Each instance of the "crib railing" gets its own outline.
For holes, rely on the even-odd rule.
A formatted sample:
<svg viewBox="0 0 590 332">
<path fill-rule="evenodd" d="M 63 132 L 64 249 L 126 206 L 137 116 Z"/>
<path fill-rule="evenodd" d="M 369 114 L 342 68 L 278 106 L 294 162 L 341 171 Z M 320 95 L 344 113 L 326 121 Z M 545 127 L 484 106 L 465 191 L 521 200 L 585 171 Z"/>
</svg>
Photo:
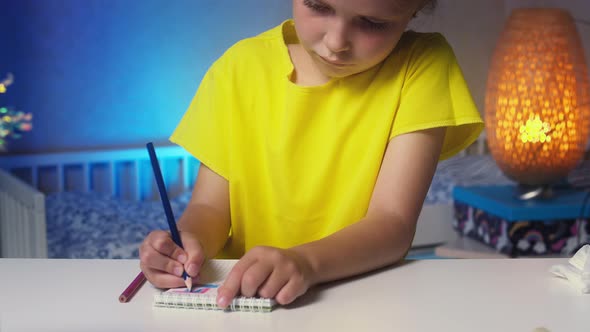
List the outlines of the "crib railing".
<svg viewBox="0 0 590 332">
<path fill-rule="evenodd" d="M 48 153 L 26 155 L 0 156 L 0 257 L 47 257 L 45 195 L 67 191 L 74 192 L 91 192 L 107 194 L 118 199 L 140 201 L 158 199 L 157 190 L 147 152 L 144 148 L 127 149 Z M 170 196 L 188 191 L 193 185 L 200 163 L 183 149 L 177 146 L 157 147 L 158 156 L 165 183 Z"/>
<path fill-rule="evenodd" d="M 20 258 L 47 258 L 47 250 L 45 208 L 45 198 L 43 194 L 22 181 L 14 177 L 0 169 L 0 257 L 9 258 L 17 257 Z"/>
<path fill-rule="evenodd" d="M 120 199 L 138 201 L 158 199 L 157 189 L 146 149 L 132 149 L 66 152 L 8 156 L 0 158 L 0 169 L 4 169 L 45 194 L 64 192 L 90 192 L 103 193 Z M 192 186 L 200 163 L 179 146 L 165 146 L 156 148 L 165 183 L 170 196 L 184 192 Z"/>
</svg>

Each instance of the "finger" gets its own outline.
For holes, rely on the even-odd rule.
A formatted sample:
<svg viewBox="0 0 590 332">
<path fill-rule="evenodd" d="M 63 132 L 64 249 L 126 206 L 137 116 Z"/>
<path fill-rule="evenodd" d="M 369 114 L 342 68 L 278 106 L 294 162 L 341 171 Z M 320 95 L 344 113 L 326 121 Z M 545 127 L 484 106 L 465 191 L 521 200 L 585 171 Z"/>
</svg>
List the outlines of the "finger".
<svg viewBox="0 0 590 332">
<path fill-rule="evenodd" d="M 181 276 L 184 269 L 181 263 L 169 257 L 164 255 L 160 252 L 148 244 L 149 245 L 142 246 L 140 253 L 140 258 L 141 262 L 146 268 L 168 273 L 177 276 Z"/>
<path fill-rule="evenodd" d="M 262 285 L 258 288 L 258 296 L 265 298 L 274 298 L 280 290 L 288 282 L 288 278 L 282 277 L 275 269 Z"/>
<path fill-rule="evenodd" d="M 188 275 L 194 278 L 198 276 L 200 270 L 205 260 L 204 252 L 198 238 L 191 233 L 181 232 L 181 236 L 183 244 L 184 250 L 187 255 L 187 259 L 184 263 L 184 268 Z"/>
<path fill-rule="evenodd" d="M 279 304 L 284 305 L 288 304 L 292 302 L 306 291 L 304 283 L 302 279 L 296 278 L 291 278 L 284 287 L 282 287 L 275 297 L 275 299 Z"/>
<path fill-rule="evenodd" d="M 257 263 L 251 265 L 244 273 L 241 279 L 241 283 L 240 292 L 243 296 L 249 297 L 253 297 L 257 292 L 259 288 L 273 272 L 273 265 L 268 263 L 257 261 Z"/>
<path fill-rule="evenodd" d="M 184 281 L 182 278 L 157 270 L 146 267 L 141 264 L 141 268 L 146 278 L 150 283 L 156 287 L 161 288 L 173 288 L 184 287 Z"/>
<path fill-rule="evenodd" d="M 161 230 L 151 232 L 148 236 L 147 242 L 150 243 L 153 248 L 162 254 L 180 262 L 181 263 L 185 263 L 187 257 L 185 251 L 176 244 L 172 239 L 169 233 Z"/>
<path fill-rule="evenodd" d="M 236 263 L 226 278 L 222 286 L 218 290 L 217 298 L 217 302 L 218 306 L 222 308 L 226 308 L 236 296 L 237 296 L 241 286 L 241 282 L 243 274 L 245 273 L 250 266 L 256 263 L 256 259 L 247 254 Z"/>
</svg>

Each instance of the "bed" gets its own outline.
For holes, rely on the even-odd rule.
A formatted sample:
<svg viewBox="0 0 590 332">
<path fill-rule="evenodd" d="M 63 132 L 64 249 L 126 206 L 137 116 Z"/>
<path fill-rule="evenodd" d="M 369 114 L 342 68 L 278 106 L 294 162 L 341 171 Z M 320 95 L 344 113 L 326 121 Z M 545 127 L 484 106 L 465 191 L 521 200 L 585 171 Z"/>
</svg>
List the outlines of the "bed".
<svg viewBox="0 0 590 332">
<path fill-rule="evenodd" d="M 129 149 L 36 154 L 0 157 L 0 257 L 98 258 L 137 258 L 139 245 L 150 230 L 167 228 L 165 216 L 157 192 L 146 148 Z M 463 154 L 439 163 L 435 176 L 420 216 L 413 246 L 418 247 L 442 243 L 454 237 L 452 226 L 453 212 L 451 190 L 457 184 L 483 184 L 509 182 L 498 169 L 489 155 L 482 154 L 483 148 L 479 147 L 474 155 Z M 161 146 L 156 149 L 175 216 L 179 216 L 187 205 L 194 180 L 200 164 L 182 148 L 175 146 Z"/>
<path fill-rule="evenodd" d="M 134 258 L 138 256 L 138 245 L 150 230 L 167 228 L 164 212 L 159 198 L 146 148 L 36 154 L 0 157 L 0 257 L 94 258 Z M 174 214 L 179 217 L 187 203 L 199 163 L 182 148 L 175 146 L 156 147 L 165 182 L 170 196 Z"/>
</svg>

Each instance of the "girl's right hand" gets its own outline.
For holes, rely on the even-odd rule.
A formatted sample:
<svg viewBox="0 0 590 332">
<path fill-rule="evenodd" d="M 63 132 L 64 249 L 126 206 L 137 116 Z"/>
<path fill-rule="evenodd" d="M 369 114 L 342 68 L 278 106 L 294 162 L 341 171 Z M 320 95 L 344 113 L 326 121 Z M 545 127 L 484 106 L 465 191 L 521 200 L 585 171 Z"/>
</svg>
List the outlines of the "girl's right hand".
<svg viewBox="0 0 590 332">
<path fill-rule="evenodd" d="M 148 281 L 158 288 L 171 288 L 182 287 L 185 285 L 182 276 L 184 270 L 189 276 L 193 278 L 193 284 L 195 282 L 205 258 L 202 246 L 195 234 L 186 232 L 180 232 L 180 234 L 184 250 L 174 243 L 169 232 L 159 230 L 150 232 L 139 247 L 140 267 Z"/>
</svg>

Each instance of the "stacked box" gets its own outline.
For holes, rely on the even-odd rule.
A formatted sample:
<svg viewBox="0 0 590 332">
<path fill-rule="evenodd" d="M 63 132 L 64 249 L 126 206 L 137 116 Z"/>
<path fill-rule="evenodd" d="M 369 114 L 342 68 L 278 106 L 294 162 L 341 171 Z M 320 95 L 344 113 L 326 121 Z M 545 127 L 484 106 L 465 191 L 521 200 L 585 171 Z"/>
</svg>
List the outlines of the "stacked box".
<svg viewBox="0 0 590 332">
<path fill-rule="evenodd" d="M 570 188 L 553 190 L 553 197 L 528 200 L 522 200 L 516 197 L 516 187 L 511 184 L 501 186 L 474 186 L 470 187 L 458 186 L 453 189 L 455 216 L 453 227 L 459 234 L 479 241 L 493 248 L 497 251 L 513 257 L 522 256 L 571 255 L 584 244 L 590 242 L 590 228 L 588 214 L 590 207 L 586 206 L 582 212 L 582 206 L 588 192 Z"/>
</svg>

